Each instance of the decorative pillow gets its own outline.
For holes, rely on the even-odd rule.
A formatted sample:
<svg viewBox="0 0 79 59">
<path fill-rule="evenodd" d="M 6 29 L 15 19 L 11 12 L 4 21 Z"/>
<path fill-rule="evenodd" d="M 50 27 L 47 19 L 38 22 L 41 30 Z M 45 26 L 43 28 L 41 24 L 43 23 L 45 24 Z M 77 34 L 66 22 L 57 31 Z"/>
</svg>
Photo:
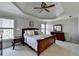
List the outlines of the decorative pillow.
<svg viewBox="0 0 79 59">
<path fill-rule="evenodd" d="M 28 35 L 27 31 L 24 31 L 24 34 L 27 35 Z"/>
<path fill-rule="evenodd" d="M 39 34 L 38 31 L 34 31 L 34 34 L 37 35 Z"/>
<path fill-rule="evenodd" d="M 27 30 L 28 35 L 34 35 L 34 31 L 32 30 Z"/>
<path fill-rule="evenodd" d="M 28 34 L 27 31 L 24 31 L 24 38 L 27 38 Z"/>
<path fill-rule="evenodd" d="M 38 32 L 38 35 L 44 34 L 39 30 L 34 30 Z M 37 34 L 36 32 L 35 34 Z"/>
<path fill-rule="evenodd" d="M 39 34 L 43 34 L 43 32 L 39 32 Z"/>
</svg>

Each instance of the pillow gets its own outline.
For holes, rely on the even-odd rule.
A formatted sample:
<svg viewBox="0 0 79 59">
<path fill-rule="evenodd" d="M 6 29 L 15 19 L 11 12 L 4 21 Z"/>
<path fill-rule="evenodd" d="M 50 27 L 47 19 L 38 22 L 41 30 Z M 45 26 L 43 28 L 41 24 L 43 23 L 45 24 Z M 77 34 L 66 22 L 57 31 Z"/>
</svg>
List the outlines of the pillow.
<svg viewBox="0 0 79 59">
<path fill-rule="evenodd" d="M 37 35 L 39 34 L 38 31 L 34 31 L 34 34 Z"/>
<path fill-rule="evenodd" d="M 39 32 L 39 34 L 43 34 L 43 32 Z"/>
<path fill-rule="evenodd" d="M 24 38 L 27 38 L 28 34 L 27 31 L 24 31 Z"/>
<path fill-rule="evenodd" d="M 28 35 L 27 31 L 25 29 L 24 34 L 27 35 Z"/>
<path fill-rule="evenodd" d="M 27 30 L 28 35 L 34 35 L 34 31 L 32 30 Z"/>
<path fill-rule="evenodd" d="M 34 30 L 38 32 L 38 35 L 44 34 L 39 30 Z M 36 34 L 37 34 L 37 33 L 36 32 Z"/>
</svg>

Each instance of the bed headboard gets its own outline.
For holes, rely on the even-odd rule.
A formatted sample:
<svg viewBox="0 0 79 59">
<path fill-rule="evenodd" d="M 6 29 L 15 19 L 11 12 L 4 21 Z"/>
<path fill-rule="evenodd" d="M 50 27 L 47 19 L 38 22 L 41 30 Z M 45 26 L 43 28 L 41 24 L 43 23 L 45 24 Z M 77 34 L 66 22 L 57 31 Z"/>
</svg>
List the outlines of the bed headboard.
<svg viewBox="0 0 79 59">
<path fill-rule="evenodd" d="M 23 28 L 22 31 L 22 40 L 24 43 L 24 34 L 25 30 L 40 30 L 37 28 Z"/>
</svg>

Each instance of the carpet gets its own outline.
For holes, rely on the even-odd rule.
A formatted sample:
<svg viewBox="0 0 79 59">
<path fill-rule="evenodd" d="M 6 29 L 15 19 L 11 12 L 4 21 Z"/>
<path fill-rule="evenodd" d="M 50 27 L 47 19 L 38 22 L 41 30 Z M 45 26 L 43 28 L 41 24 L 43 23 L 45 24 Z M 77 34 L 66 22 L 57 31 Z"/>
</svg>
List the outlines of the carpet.
<svg viewBox="0 0 79 59">
<path fill-rule="evenodd" d="M 72 51 L 61 46 L 55 43 L 55 44 L 52 45 L 43 52 L 42 52 L 40 56 L 79 56 L 79 53 Z M 27 46 L 17 45 L 14 51 L 12 48 L 12 47 L 4 49 L 3 52 L 3 56 L 37 56 L 37 54 Z"/>
</svg>

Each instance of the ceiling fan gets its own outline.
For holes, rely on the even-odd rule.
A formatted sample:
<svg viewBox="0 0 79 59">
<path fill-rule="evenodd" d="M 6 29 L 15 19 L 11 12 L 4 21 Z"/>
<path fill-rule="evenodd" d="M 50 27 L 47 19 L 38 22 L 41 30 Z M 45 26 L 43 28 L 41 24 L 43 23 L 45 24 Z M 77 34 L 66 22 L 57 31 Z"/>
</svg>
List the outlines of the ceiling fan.
<svg viewBox="0 0 79 59">
<path fill-rule="evenodd" d="M 42 2 L 41 5 L 41 7 L 34 7 L 34 9 L 40 9 L 42 10 L 38 13 L 40 13 L 44 10 L 48 12 L 51 12 L 46 8 L 50 8 L 55 6 L 55 4 L 49 5 L 49 6 L 44 2 Z"/>
</svg>

